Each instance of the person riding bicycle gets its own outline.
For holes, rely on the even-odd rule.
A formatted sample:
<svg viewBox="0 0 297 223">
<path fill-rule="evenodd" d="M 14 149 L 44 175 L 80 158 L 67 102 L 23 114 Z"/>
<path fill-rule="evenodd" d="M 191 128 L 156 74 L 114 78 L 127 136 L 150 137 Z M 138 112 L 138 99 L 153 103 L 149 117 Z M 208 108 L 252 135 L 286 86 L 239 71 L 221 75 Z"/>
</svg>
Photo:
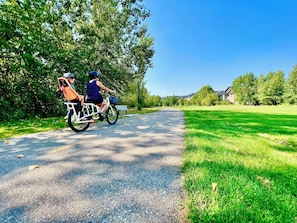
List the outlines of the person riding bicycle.
<svg viewBox="0 0 297 223">
<path fill-rule="evenodd" d="M 101 81 L 98 80 L 98 78 L 100 74 L 100 72 L 95 71 L 91 71 L 90 73 L 89 71 L 89 76 L 90 80 L 86 83 L 87 95 L 87 100 L 99 106 L 100 108 L 100 113 L 103 113 L 106 109 L 107 105 L 102 96 L 100 93 L 100 91 L 101 89 L 107 92 L 108 93 L 115 93 L 115 91 L 110 89 L 103 85 Z"/>
</svg>

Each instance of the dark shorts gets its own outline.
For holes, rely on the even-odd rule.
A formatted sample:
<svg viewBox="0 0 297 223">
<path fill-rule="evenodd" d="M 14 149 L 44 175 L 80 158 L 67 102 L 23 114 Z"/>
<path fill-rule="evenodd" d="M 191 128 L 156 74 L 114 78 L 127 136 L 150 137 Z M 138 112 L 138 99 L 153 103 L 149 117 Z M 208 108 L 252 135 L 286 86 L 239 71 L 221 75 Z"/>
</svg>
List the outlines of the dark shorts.
<svg viewBox="0 0 297 223">
<path fill-rule="evenodd" d="M 88 103 L 101 104 L 103 102 L 103 98 L 100 94 L 99 98 L 93 99 L 88 98 L 87 101 Z"/>
</svg>

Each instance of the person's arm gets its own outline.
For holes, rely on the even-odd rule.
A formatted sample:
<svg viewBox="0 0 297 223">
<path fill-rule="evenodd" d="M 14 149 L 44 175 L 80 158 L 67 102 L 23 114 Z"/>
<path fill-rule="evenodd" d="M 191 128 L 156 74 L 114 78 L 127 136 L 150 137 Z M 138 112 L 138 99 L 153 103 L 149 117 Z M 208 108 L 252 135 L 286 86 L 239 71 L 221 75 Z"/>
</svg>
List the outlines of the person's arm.
<svg viewBox="0 0 297 223">
<path fill-rule="evenodd" d="M 112 92 L 116 92 L 112 90 L 103 85 L 102 82 L 98 81 L 97 80 L 97 84 L 100 88 L 109 93 Z"/>
</svg>

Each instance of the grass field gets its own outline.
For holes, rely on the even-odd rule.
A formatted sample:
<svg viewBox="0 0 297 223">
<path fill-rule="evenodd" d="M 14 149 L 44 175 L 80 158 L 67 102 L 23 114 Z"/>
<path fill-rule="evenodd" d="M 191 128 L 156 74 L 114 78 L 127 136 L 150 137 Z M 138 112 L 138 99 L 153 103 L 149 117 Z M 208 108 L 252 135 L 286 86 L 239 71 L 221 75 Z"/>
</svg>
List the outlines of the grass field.
<svg viewBox="0 0 297 223">
<path fill-rule="evenodd" d="M 188 197 L 186 203 L 189 208 L 191 222 L 297 222 L 297 107 L 289 106 L 260 106 L 254 107 L 228 106 L 216 107 L 192 107 L 184 108 L 186 127 L 186 148 L 182 170 L 185 177 L 184 185 L 188 193 Z"/>
</svg>

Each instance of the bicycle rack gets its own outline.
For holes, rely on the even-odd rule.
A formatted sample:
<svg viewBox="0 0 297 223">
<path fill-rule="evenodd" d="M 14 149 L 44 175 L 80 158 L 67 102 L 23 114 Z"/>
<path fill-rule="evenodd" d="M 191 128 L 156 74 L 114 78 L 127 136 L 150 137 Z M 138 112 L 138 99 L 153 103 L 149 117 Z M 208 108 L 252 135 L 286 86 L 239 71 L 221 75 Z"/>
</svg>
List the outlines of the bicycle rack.
<svg viewBox="0 0 297 223">
<path fill-rule="evenodd" d="M 92 103 L 84 103 L 82 110 L 77 112 L 77 111 L 75 108 L 76 105 L 77 107 L 77 103 L 66 102 L 63 104 L 66 104 L 68 112 L 69 111 L 73 110 L 73 114 L 75 119 L 74 123 L 84 123 L 91 122 L 96 119 L 100 119 L 99 118 L 100 107 Z M 82 113 L 83 115 L 80 114 Z"/>
</svg>

